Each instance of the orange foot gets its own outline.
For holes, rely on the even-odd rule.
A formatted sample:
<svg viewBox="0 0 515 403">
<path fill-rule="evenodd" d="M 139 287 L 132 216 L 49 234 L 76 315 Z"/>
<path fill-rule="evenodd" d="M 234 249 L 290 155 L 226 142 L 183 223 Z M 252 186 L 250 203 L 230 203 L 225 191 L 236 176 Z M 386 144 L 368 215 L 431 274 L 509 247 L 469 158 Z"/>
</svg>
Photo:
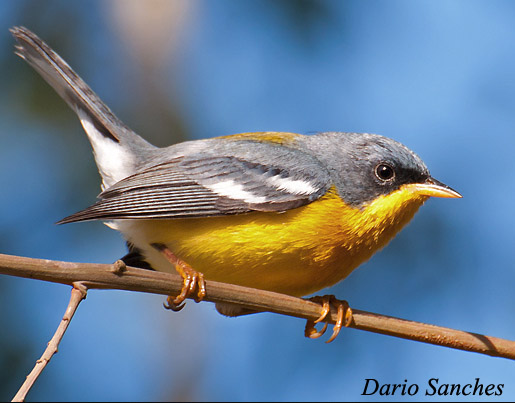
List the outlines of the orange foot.
<svg viewBox="0 0 515 403">
<path fill-rule="evenodd" d="M 348 327 L 352 321 L 352 311 L 347 302 L 338 300 L 332 295 L 327 295 L 323 296 L 316 296 L 308 299 L 311 301 L 318 303 L 322 303 L 322 309 L 320 317 L 316 320 L 308 320 L 305 329 L 305 336 L 313 339 L 318 338 L 324 334 L 329 324 L 326 322 L 320 331 L 316 330 L 315 325 L 325 319 L 330 312 L 330 306 L 332 302 L 337 308 L 337 318 L 336 323 L 333 328 L 333 334 L 325 343 L 329 343 L 335 339 L 338 335 L 343 326 Z"/>
<path fill-rule="evenodd" d="M 183 285 L 180 293 L 177 297 L 168 296 L 167 301 L 164 305 L 166 309 L 170 309 L 174 311 L 180 311 L 185 305 L 185 299 L 194 293 L 196 288 L 199 288 L 194 298 L 196 302 L 202 301 L 206 294 L 205 282 L 203 274 L 194 270 L 191 266 L 177 257 L 169 248 L 162 244 L 155 244 L 150 245 L 162 253 L 168 261 L 172 264 L 183 279 Z"/>
</svg>

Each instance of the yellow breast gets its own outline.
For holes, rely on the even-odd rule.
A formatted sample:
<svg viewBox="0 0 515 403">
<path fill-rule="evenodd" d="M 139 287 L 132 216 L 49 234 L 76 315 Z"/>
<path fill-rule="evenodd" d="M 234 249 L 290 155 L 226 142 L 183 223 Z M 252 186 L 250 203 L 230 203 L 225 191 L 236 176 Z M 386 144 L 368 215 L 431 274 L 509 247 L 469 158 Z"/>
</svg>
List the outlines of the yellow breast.
<svg viewBox="0 0 515 403">
<path fill-rule="evenodd" d="M 147 261 L 157 270 L 172 272 L 176 269 L 149 245 L 155 243 L 163 243 L 180 258 L 205 275 L 205 279 L 225 282 L 301 296 L 320 290 L 341 280 L 383 246 L 409 221 L 427 198 L 401 188 L 387 196 L 382 196 L 360 209 L 347 206 L 332 188 L 323 198 L 308 205 L 281 213 L 269 212 L 254 212 L 246 214 L 219 217 L 157 220 L 124 220 L 117 223 L 118 229 L 136 246 L 143 251 Z"/>
</svg>

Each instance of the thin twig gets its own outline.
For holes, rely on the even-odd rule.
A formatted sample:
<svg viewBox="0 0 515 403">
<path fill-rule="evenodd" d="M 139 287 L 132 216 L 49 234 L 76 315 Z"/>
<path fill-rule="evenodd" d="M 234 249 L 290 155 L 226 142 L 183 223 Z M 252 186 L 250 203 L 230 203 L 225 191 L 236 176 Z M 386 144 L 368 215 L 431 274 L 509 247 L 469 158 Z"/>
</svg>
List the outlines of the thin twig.
<svg viewBox="0 0 515 403">
<path fill-rule="evenodd" d="M 87 288 L 77 282 L 72 289 L 70 300 L 64 315 L 55 333 L 49 342 L 42 356 L 36 363 L 34 367 L 12 400 L 14 402 L 21 402 L 25 401 L 26 396 L 39 376 L 51 359 L 53 355 L 58 352 L 58 347 L 79 304 L 82 300 L 86 298 Z"/>
<path fill-rule="evenodd" d="M 115 264 L 72 263 L 21 257 L 0 254 L 0 274 L 4 274 L 67 284 L 80 282 L 90 289 L 120 289 L 168 295 L 176 295 L 182 288 L 182 278 L 177 275 L 128 267 L 122 270 Z M 515 342 L 494 337 L 395 318 L 388 316 L 352 309 L 353 317 L 349 327 L 432 344 L 494 356 L 515 359 Z M 251 309 L 276 313 L 306 319 L 315 320 L 320 316 L 321 306 L 311 301 L 282 294 L 211 281 L 206 281 L 206 301 L 238 304 Z M 323 321 L 335 324 L 337 317 L 337 311 L 331 308 L 331 313 Z"/>
</svg>

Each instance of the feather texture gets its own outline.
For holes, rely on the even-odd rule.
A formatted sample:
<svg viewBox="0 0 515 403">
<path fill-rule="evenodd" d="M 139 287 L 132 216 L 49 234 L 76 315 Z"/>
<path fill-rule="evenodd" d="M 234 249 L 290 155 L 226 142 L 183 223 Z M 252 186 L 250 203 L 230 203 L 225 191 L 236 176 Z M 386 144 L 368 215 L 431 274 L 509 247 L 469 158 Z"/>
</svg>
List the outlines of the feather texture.
<svg viewBox="0 0 515 403">
<path fill-rule="evenodd" d="M 314 169 L 309 163 L 298 166 L 290 162 L 292 158 L 283 160 L 275 159 L 275 164 L 267 165 L 249 160 L 240 155 L 214 155 L 209 152 L 202 152 L 187 156 L 181 156 L 145 169 L 118 182 L 100 194 L 98 202 L 86 209 L 63 219 L 58 223 L 65 223 L 95 219 L 148 218 L 175 218 L 215 216 L 242 213 L 253 211 L 284 211 L 310 203 L 323 195 L 330 186 L 329 176 L 321 166 Z M 281 153 L 295 156 L 300 151 L 282 146 Z M 246 148 L 263 148 L 263 144 L 249 142 Z"/>
</svg>

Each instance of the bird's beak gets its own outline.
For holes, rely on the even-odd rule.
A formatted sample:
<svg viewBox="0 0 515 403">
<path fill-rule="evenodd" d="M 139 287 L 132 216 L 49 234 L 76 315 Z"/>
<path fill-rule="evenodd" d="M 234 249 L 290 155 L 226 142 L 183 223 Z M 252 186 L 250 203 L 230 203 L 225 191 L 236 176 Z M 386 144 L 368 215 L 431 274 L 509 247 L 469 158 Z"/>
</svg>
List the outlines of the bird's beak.
<svg viewBox="0 0 515 403">
<path fill-rule="evenodd" d="M 462 195 L 454 190 L 448 186 L 442 183 L 431 177 L 429 177 L 425 182 L 421 183 L 416 183 L 407 185 L 406 188 L 413 192 L 418 194 L 432 197 L 451 198 L 462 198 Z"/>
</svg>

